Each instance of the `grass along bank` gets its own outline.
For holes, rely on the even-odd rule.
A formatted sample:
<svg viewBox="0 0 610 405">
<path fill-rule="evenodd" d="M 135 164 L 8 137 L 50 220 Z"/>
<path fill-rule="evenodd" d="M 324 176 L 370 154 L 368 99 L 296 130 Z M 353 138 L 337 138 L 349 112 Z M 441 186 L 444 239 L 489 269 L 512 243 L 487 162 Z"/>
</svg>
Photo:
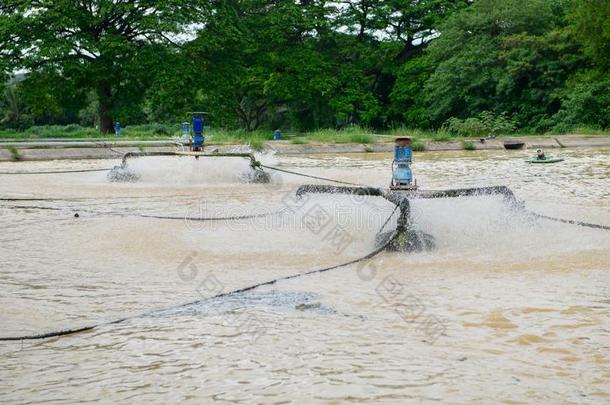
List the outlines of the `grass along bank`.
<svg viewBox="0 0 610 405">
<path fill-rule="evenodd" d="M 397 128 L 385 131 L 374 131 L 370 129 L 356 126 L 351 126 L 344 129 L 322 129 L 314 131 L 301 133 L 290 132 L 282 133 L 283 139 L 295 144 L 321 143 L 338 144 L 352 143 L 363 144 L 369 144 L 381 142 L 391 142 L 396 136 L 411 136 L 414 140 L 414 150 L 424 150 L 424 141 L 446 142 L 451 141 L 463 142 L 466 150 L 472 141 L 484 136 L 478 135 L 472 137 L 457 135 L 444 128 L 434 131 L 409 128 Z M 32 127 L 23 131 L 7 130 L 0 130 L 0 141 L 42 141 L 51 139 L 68 140 L 161 140 L 180 139 L 182 134 L 180 125 L 160 124 L 147 124 L 140 125 L 128 126 L 122 129 L 122 137 L 117 137 L 111 134 L 101 134 L 94 128 L 88 128 L 77 125 L 55 126 L 40 126 Z M 267 130 L 260 130 L 249 132 L 242 130 L 231 130 L 211 128 L 206 128 L 205 134 L 207 144 L 249 144 L 254 149 L 262 149 L 265 142 L 273 139 L 273 131 Z M 610 131 L 605 131 L 588 128 L 580 128 L 570 132 L 574 134 L 593 136 L 610 136 Z M 503 136 L 518 137 L 534 136 L 538 137 L 563 135 L 563 133 L 555 133 L 551 132 L 546 134 L 502 134 Z"/>
</svg>

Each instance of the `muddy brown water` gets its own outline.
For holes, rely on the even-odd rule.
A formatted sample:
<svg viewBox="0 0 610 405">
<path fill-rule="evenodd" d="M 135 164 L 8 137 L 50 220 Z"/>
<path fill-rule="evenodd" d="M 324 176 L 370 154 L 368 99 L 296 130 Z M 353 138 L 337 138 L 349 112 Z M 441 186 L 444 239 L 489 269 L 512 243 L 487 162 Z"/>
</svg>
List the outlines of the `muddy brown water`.
<svg viewBox="0 0 610 405">
<path fill-rule="evenodd" d="M 415 202 L 413 214 L 418 227 L 436 237 L 436 250 L 417 254 L 384 253 L 369 261 L 320 274 L 291 279 L 225 299 L 207 299 L 217 293 L 292 274 L 346 262 L 372 251 L 374 235 L 394 208 L 382 199 L 321 195 L 297 203 L 293 198 L 295 188 L 309 180 L 276 172 L 270 185 L 242 184 L 240 177 L 248 163 L 229 159 L 143 158 L 131 163 L 143 178 L 136 184 L 108 183 L 104 173 L 25 175 L 0 175 L 0 197 L 54 198 L 50 201 L 0 202 L 0 335 L 25 335 L 101 323 L 132 315 L 132 319 L 70 336 L 39 341 L 0 342 L 0 403 L 75 402 L 175 403 L 275 403 L 293 401 L 301 403 L 413 403 L 439 401 L 454 403 L 609 403 L 610 394 L 610 232 L 533 219 L 506 208 L 499 198 L 487 197 Z M 532 166 L 524 162 L 528 152 L 447 152 L 416 154 L 414 168 L 421 189 L 507 184 L 529 209 L 545 214 L 610 225 L 610 149 L 560 150 L 564 163 Z M 262 156 L 265 163 L 306 173 L 384 187 L 390 178 L 389 154 L 359 154 L 282 157 Z M 115 161 L 80 161 L 1 163 L 0 172 L 109 167 Z M 270 212 L 288 207 L 294 210 L 279 215 L 239 221 L 200 222 L 146 218 L 139 215 L 194 216 L 226 216 Z M 14 208 L 30 204 L 53 210 Z M 200 299 L 198 304 L 179 306 Z"/>
</svg>

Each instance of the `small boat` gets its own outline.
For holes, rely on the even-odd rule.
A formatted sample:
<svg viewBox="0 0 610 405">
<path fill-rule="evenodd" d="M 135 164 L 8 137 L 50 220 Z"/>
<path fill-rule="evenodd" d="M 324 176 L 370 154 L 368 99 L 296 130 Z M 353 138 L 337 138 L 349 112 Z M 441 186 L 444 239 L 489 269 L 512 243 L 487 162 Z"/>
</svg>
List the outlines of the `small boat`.
<svg viewBox="0 0 610 405">
<path fill-rule="evenodd" d="M 505 149 L 512 149 L 510 150 L 522 149 L 525 144 L 524 142 L 509 141 L 505 141 L 504 144 L 503 143 Z"/>
<path fill-rule="evenodd" d="M 526 162 L 531 163 L 553 163 L 560 162 L 564 160 L 565 159 L 561 158 L 550 156 L 546 157 L 543 159 L 541 159 L 536 156 L 535 156 L 526 160 Z"/>
</svg>

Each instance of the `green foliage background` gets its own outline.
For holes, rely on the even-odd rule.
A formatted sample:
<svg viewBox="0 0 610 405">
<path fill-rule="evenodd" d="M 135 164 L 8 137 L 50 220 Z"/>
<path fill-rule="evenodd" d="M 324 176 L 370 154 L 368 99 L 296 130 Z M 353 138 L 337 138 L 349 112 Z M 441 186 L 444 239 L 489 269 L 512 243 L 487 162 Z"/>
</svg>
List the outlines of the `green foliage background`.
<svg viewBox="0 0 610 405">
<path fill-rule="evenodd" d="M 214 127 L 249 131 L 275 129 L 303 131 L 358 125 L 376 129 L 407 128 L 442 129 L 448 134 L 473 135 L 574 130 L 580 127 L 607 129 L 610 124 L 610 2 L 597 0 L 360 0 L 340 1 L 312 0 L 176 0 L 160 2 L 101 0 L 78 2 L 67 0 L 16 0 L 0 6 L 0 127 L 24 130 L 32 126 L 78 124 L 109 132 L 115 120 L 126 126 L 153 123 L 178 123 L 187 119 L 189 111 L 209 111 L 208 120 Z"/>
</svg>

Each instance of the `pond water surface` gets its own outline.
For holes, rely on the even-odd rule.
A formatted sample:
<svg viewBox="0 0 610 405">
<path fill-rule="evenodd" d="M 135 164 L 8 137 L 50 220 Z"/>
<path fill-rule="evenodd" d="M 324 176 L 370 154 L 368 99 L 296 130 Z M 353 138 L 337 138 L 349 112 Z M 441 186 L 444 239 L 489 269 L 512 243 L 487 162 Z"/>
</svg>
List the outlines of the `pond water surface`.
<svg viewBox="0 0 610 405">
<path fill-rule="evenodd" d="M 92 331 L 38 341 L 0 342 L 0 403 L 74 402 L 203 403 L 215 400 L 232 403 L 378 403 L 413 403 L 443 400 L 453 403 L 494 402 L 609 403 L 610 391 L 610 232 L 537 219 L 506 207 L 498 196 L 418 201 L 413 203 L 415 224 L 436 239 L 436 250 L 414 254 L 384 252 L 370 260 L 323 273 L 294 278 L 229 297 L 212 296 L 280 277 L 340 264 L 363 256 L 375 249 L 373 237 L 393 211 L 393 206 L 381 198 L 322 195 L 296 201 L 293 193 L 300 184 L 326 182 L 273 172 L 271 184 L 245 184 L 240 180 L 248 161 L 226 159 L 152 158 L 135 159 L 130 166 L 142 176 L 138 183 L 109 183 L 104 172 L 31 175 L 0 175 L 0 197 L 44 200 L 0 201 L 0 336 L 20 336 L 102 323 Z M 529 152 L 444 152 L 415 154 L 414 170 L 422 190 L 507 184 L 530 210 L 553 216 L 610 225 L 610 149 L 562 149 L 563 163 L 531 166 L 524 162 Z M 389 154 L 370 154 L 261 157 L 265 163 L 286 169 L 368 185 L 387 186 L 390 174 Z M 0 172 L 112 167 L 117 161 L 75 161 L 0 163 Z M 281 214 L 234 221 L 187 221 L 185 217 L 220 217 L 277 212 Z M 116 325 L 106 322 L 134 316 Z"/>
</svg>

